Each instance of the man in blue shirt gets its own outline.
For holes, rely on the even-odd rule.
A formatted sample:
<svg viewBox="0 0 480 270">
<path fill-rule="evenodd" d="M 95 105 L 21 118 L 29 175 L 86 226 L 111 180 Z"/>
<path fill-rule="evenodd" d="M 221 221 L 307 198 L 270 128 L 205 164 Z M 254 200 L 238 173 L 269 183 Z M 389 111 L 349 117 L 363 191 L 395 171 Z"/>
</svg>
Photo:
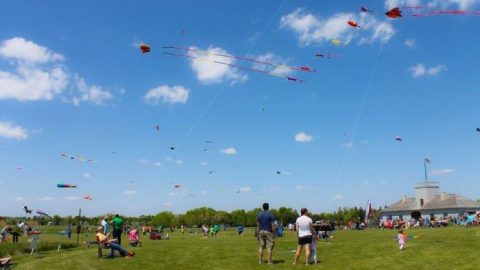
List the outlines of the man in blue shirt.
<svg viewBox="0 0 480 270">
<path fill-rule="evenodd" d="M 274 232 L 274 224 L 275 218 L 273 214 L 269 210 L 269 204 L 264 202 L 263 207 L 263 211 L 258 215 L 257 220 L 257 228 L 259 243 L 258 255 L 259 257 L 259 263 L 262 264 L 263 256 L 264 249 L 267 248 L 268 258 L 268 264 L 272 264 L 272 252 L 274 245 L 274 241 L 275 237 Z"/>
</svg>

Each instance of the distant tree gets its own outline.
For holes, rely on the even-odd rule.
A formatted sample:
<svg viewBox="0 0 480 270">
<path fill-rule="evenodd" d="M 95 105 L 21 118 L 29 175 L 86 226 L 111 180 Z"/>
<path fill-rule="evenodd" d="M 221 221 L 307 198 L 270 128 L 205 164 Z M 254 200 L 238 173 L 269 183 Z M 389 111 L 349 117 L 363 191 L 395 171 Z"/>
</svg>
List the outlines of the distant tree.
<svg viewBox="0 0 480 270">
<path fill-rule="evenodd" d="M 246 223 L 246 214 L 245 210 L 241 209 L 238 209 L 231 212 L 231 225 L 233 225 L 235 226 L 240 224 L 245 225 Z"/>
<path fill-rule="evenodd" d="M 163 211 L 165 212 L 161 212 L 154 216 L 152 220 L 152 224 L 156 226 L 162 225 L 165 226 L 174 226 L 175 216 L 176 215 L 171 212 L 167 211 Z"/>
</svg>

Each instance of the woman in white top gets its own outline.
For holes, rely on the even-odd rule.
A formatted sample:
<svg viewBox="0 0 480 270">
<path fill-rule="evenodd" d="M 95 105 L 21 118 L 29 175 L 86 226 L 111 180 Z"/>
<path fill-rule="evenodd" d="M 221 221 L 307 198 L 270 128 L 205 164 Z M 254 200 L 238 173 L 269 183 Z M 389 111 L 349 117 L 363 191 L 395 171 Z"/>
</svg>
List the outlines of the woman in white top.
<svg viewBox="0 0 480 270">
<path fill-rule="evenodd" d="M 302 252 L 302 247 L 305 246 L 306 258 L 306 264 L 309 265 L 310 251 L 310 245 L 312 242 L 314 236 L 318 242 L 319 241 L 318 237 L 313 227 L 313 223 L 312 219 L 308 217 L 308 210 L 305 208 L 301 208 L 301 215 L 296 221 L 296 228 L 298 240 L 298 244 L 293 264 L 295 265 Z"/>
</svg>

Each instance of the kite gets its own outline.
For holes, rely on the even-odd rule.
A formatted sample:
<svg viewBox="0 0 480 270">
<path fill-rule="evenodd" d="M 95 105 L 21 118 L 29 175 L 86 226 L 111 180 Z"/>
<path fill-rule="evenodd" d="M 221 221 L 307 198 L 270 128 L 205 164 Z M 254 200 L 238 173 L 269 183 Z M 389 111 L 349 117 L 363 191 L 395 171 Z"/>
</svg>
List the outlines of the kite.
<svg viewBox="0 0 480 270">
<path fill-rule="evenodd" d="M 173 184 L 175 189 L 178 189 L 182 188 L 182 185 L 178 184 L 171 183 Z"/>
<path fill-rule="evenodd" d="M 339 39 L 332 39 L 331 42 L 333 45 L 338 46 L 342 44 L 342 41 Z"/>
<path fill-rule="evenodd" d="M 151 50 L 150 46 L 146 44 L 142 43 L 139 46 L 139 48 L 142 54 L 143 53 L 149 53 Z"/>
<path fill-rule="evenodd" d="M 265 112 L 265 108 L 261 108 L 260 111 L 261 112 Z"/>
<path fill-rule="evenodd" d="M 330 59 L 336 57 L 336 55 L 332 53 L 318 53 L 316 54 L 315 55 L 315 56 L 321 58 L 325 58 Z"/>
<path fill-rule="evenodd" d="M 366 7 L 362 6 L 361 5 L 360 9 L 362 12 L 367 13 L 373 13 L 373 10 L 370 9 Z"/>
<path fill-rule="evenodd" d="M 32 212 L 32 211 L 30 208 L 29 210 L 27 206 L 25 206 L 21 209 L 25 209 L 24 210 L 26 214 L 31 214 Z"/>
<path fill-rule="evenodd" d="M 395 141 L 397 141 L 402 142 L 402 138 L 398 136 L 396 138 L 395 136 Z"/>
<path fill-rule="evenodd" d="M 444 15 L 480 15 L 480 11 L 476 11 L 456 10 L 435 10 L 428 13 L 415 13 L 410 15 L 412 16 L 421 17 L 425 16 Z"/>
<path fill-rule="evenodd" d="M 199 57 L 190 55 L 182 54 L 167 52 L 163 52 L 163 54 L 180 57 L 188 58 L 192 59 L 196 59 L 200 61 L 204 61 L 228 66 L 235 68 L 241 69 L 242 70 L 251 71 L 268 75 L 275 77 L 285 78 L 290 81 L 300 82 L 301 83 L 305 82 L 305 81 L 297 78 L 280 74 L 277 74 L 258 69 L 231 64 L 224 62 L 213 60 L 204 59 Z M 305 71 L 306 71 L 307 66 L 306 68 L 305 66 L 303 70 L 299 68 L 295 68 L 296 70 Z M 312 70 L 307 72 L 313 72 L 313 70 L 309 68 L 307 69 Z M 212 54 L 215 55 L 217 54 Z"/>
<path fill-rule="evenodd" d="M 18 167 L 15 169 L 19 170 L 22 170 L 22 167 Z"/>
<path fill-rule="evenodd" d="M 50 217 L 47 213 L 41 210 L 37 210 L 36 213 L 43 216 Z"/>
<path fill-rule="evenodd" d="M 480 128 L 476 128 L 476 131 L 479 132 L 480 132 Z"/>
<path fill-rule="evenodd" d="M 57 184 L 57 188 L 76 188 L 77 186 L 78 185 L 68 184 Z"/>
<path fill-rule="evenodd" d="M 259 60 L 257 59 L 226 54 L 214 53 L 213 52 L 194 49 L 189 48 L 185 47 L 171 46 L 163 46 L 162 49 L 172 49 L 181 50 L 198 54 L 205 55 L 212 55 L 221 57 L 234 59 L 239 60 L 248 61 L 259 64 L 275 67 L 289 69 L 298 71 L 309 72 L 315 72 L 314 70 L 308 67 L 303 66 L 301 67 L 296 67 L 280 64 L 273 63 Z"/>
<path fill-rule="evenodd" d="M 215 142 L 207 140 L 206 139 L 205 143 L 211 144 Z"/>
<path fill-rule="evenodd" d="M 402 17 L 402 16 L 400 8 L 396 7 L 386 12 L 385 15 L 390 18 L 394 19 Z"/>
<path fill-rule="evenodd" d="M 354 21 L 349 20 L 348 22 L 348 26 L 349 25 L 355 28 L 357 27 L 360 28 L 360 26 Z"/>
<path fill-rule="evenodd" d="M 89 201 L 93 200 L 92 196 L 87 194 L 88 195 L 84 195 L 83 198 L 86 200 L 91 200 Z"/>
<path fill-rule="evenodd" d="M 175 150 L 175 148 L 176 147 L 172 146 L 171 145 L 170 150 Z"/>
<path fill-rule="evenodd" d="M 159 133 L 160 129 L 159 124 L 158 126 L 157 124 L 155 128 Z"/>
<path fill-rule="evenodd" d="M 86 162 L 84 161 L 92 162 L 96 162 L 92 159 L 86 159 L 85 157 L 81 156 L 73 156 L 63 153 L 62 152 L 61 156 L 68 159 L 72 160 L 76 160 L 75 159 L 81 162 Z"/>
</svg>

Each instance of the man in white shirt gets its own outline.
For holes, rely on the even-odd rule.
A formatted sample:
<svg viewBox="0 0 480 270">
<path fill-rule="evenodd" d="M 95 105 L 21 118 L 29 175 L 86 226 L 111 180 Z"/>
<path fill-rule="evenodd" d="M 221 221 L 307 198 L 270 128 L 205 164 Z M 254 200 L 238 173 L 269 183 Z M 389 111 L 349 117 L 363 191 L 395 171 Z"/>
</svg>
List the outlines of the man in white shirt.
<svg viewBox="0 0 480 270">
<path fill-rule="evenodd" d="M 99 224 L 103 226 L 104 234 L 106 235 L 109 231 L 109 225 L 107 219 L 108 221 L 108 216 L 105 216 L 101 222 L 101 223 Z"/>
<path fill-rule="evenodd" d="M 313 223 L 312 219 L 308 215 L 308 210 L 305 208 L 301 208 L 301 215 L 296 221 L 296 228 L 298 240 L 298 244 L 293 264 L 295 265 L 302 252 L 302 247 L 305 246 L 306 258 L 306 264 L 309 265 L 310 251 L 310 246 L 314 238 L 319 241 L 318 235 L 316 233 L 313 227 Z"/>
</svg>

